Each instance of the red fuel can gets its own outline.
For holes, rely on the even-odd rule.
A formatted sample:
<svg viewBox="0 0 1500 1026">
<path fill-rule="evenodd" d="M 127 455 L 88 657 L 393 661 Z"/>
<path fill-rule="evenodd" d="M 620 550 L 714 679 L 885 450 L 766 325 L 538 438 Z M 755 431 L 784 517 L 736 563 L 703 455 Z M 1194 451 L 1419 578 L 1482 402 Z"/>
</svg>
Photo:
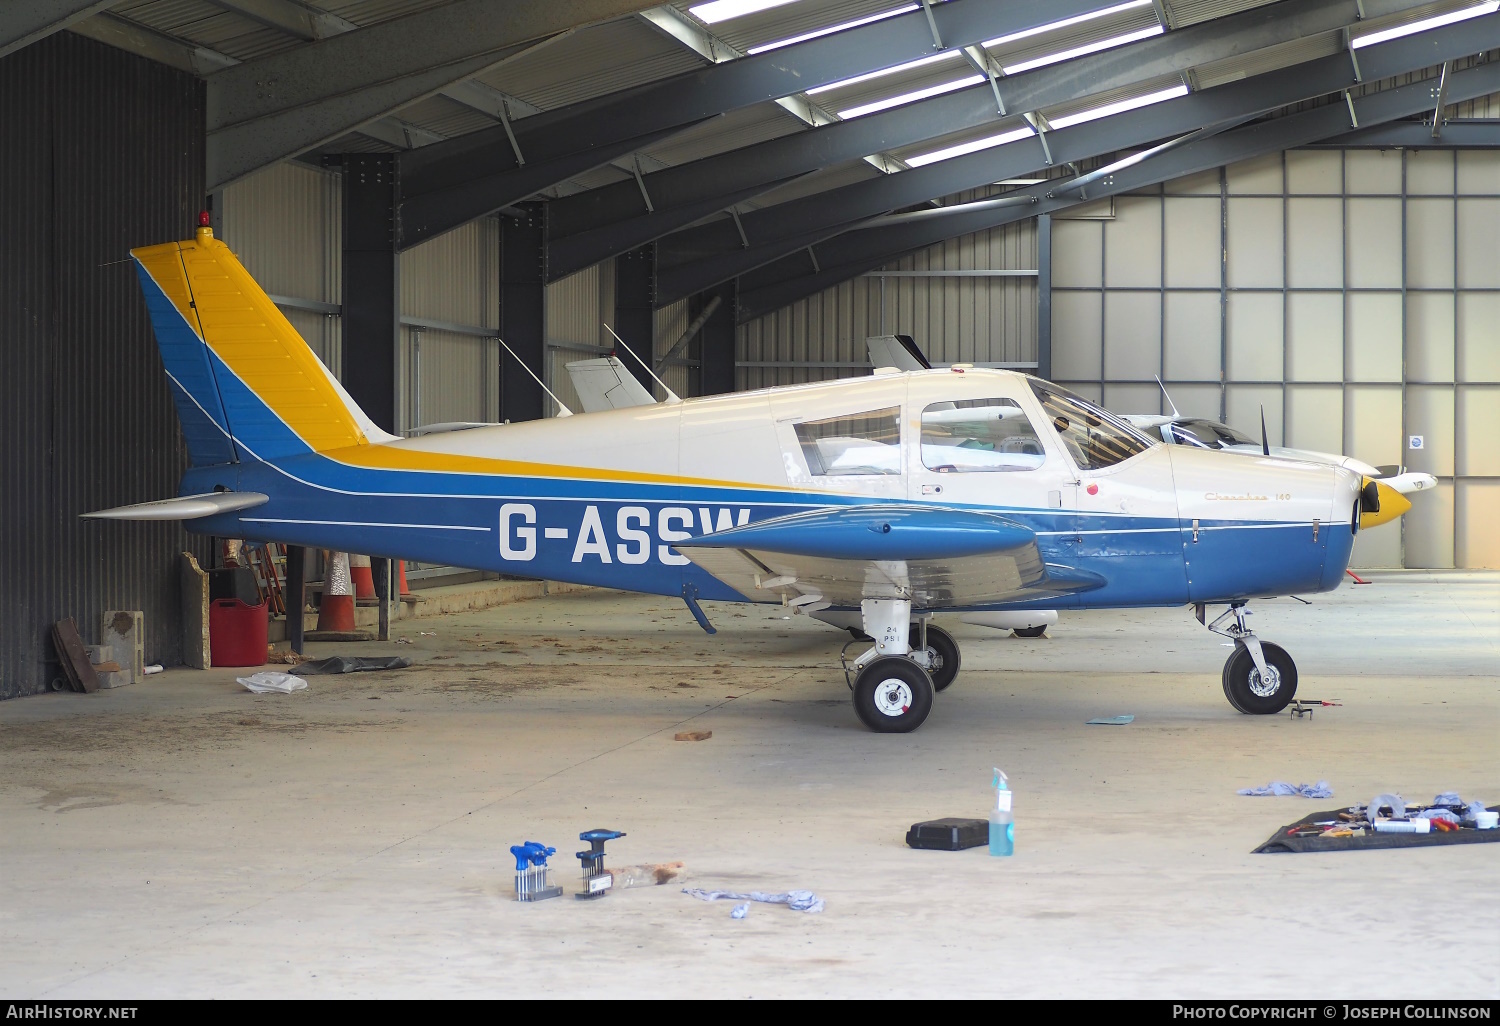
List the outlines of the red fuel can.
<svg viewBox="0 0 1500 1026">
<path fill-rule="evenodd" d="M 236 598 L 222 598 L 211 601 L 209 630 L 211 664 L 215 667 L 261 666 L 267 663 L 268 609 L 266 604 L 249 605 Z"/>
</svg>

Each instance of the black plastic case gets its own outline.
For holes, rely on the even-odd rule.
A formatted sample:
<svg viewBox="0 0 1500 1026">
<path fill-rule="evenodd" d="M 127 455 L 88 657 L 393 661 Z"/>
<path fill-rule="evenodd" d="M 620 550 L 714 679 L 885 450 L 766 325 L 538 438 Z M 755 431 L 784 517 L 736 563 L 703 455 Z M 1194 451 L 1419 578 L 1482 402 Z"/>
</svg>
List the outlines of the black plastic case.
<svg viewBox="0 0 1500 1026">
<path fill-rule="evenodd" d="M 946 818 L 913 824 L 906 836 L 906 842 L 909 847 L 917 849 L 956 851 L 988 844 L 989 825 L 987 820 L 979 819 Z"/>
</svg>

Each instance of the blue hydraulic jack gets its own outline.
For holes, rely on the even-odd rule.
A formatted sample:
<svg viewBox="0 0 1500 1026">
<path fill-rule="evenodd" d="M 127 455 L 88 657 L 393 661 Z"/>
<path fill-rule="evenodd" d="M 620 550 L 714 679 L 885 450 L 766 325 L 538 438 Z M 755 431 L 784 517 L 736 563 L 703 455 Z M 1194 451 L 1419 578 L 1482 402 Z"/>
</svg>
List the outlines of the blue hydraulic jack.
<svg viewBox="0 0 1500 1026">
<path fill-rule="evenodd" d="M 590 850 L 577 852 L 576 856 L 582 864 L 584 890 L 575 896 L 581 899 L 593 899 L 607 894 L 613 883 L 613 878 L 604 868 L 604 842 L 626 836 L 624 832 L 602 829 L 587 830 L 580 834 L 580 840 L 589 842 L 591 846 Z"/>
</svg>

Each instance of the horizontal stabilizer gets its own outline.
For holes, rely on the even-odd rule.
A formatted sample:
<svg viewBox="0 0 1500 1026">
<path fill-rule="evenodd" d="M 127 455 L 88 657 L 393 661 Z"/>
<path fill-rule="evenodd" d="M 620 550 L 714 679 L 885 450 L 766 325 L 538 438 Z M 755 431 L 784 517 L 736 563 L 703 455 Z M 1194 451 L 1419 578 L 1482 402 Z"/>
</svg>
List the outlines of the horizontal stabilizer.
<svg viewBox="0 0 1500 1026">
<path fill-rule="evenodd" d="M 185 521 L 260 506 L 269 501 L 269 495 L 257 492 L 235 492 L 227 491 L 201 494 L 129 505 L 82 514 L 83 518 L 137 521 Z"/>
</svg>

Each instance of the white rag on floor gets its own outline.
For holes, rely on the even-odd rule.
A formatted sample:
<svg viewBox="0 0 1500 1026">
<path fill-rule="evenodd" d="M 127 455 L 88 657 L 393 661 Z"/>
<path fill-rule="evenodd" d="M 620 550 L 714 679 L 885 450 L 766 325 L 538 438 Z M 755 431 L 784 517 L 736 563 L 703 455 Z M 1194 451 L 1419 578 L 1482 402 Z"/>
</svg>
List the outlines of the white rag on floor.
<svg viewBox="0 0 1500 1026">
<path fill-rule="evenodd" d="M 308 688 L 307 682 L 301 678 L 287 673 L 264 671 L 245 677 L 236 678 L 237 682 L 255 693 L 287 693 Z"/>
<path fill-rule="evenodd" d="M 824 911 L 825 901 L 810 891 L 796 890 L 778 894 L 756 891 L 745 893 L 694 888 L 683 888 L 683 893 L 705 901 L 712 901 L 722 899 L 781 904 L 785 904 L 793 910 L 811 913 L 819 913 Z"/>
</svg>

